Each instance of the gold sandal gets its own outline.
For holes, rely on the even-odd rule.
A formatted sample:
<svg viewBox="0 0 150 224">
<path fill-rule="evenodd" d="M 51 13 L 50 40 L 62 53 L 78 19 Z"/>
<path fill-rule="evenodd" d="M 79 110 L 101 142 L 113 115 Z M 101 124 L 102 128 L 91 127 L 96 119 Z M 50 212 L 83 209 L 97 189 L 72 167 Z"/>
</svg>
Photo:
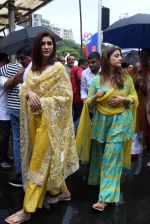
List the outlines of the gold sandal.
<svg viewBox="0 0 150 224">
<path fill-rule="evenodd" d="M 6 222 L 10 224 L 20 224 L 30 219 L 31 218 L 31 214 L 29 212 L 28 214 L 23 211 L 23 209 L 14 214 L 6 218 L 5 221 Z"/>
<path fill-rule="evenodd" d="M 47 202 L 49 205 L 56 204 L 62 201 L 70 201 L 71 199 L 71 197 L 70 192 L 65 192 L 61 193 L 54 197 L 50 198 Z"/>
<path fill-rule="evenodd" d="M 104 202 L 98 202 L 94 204 L 93 204 L 92 208 L 98 211 L 103 212 L 108 205 L 108 203 Z"/>
</svg>

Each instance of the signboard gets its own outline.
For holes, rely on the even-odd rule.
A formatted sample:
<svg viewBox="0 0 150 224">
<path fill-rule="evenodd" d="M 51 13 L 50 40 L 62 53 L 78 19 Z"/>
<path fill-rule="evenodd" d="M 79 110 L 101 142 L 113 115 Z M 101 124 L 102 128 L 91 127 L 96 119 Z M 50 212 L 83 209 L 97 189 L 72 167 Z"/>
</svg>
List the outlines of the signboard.
<svg viewBox="0 0 150 224">
<path fill-rule="evenodd" d="M 85 44 L 89 44 L 91 42 L 92 38 L 92 34 L 87 32 L 83 34 L 82 37 L 82 42 Z"/>
<path fill-rule="evenodd" d="M 88 42 L 90 43 L 86 45 L 85 52 L 87 58 L 88 56 L 91 52 L 97 51 L 98 47 L 97 44 L 98 46 L 98 33 L 95 33 L 92 37 L 90 42 Z"/>
</svg>

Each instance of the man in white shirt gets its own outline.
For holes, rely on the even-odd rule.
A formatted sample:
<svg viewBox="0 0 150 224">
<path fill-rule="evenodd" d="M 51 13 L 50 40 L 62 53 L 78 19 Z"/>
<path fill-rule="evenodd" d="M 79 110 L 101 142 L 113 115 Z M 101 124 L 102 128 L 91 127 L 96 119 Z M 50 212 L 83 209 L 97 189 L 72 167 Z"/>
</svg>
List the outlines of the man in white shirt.
<svg viewBox="0 0 150 224">
<path fill-rule="evenodd" d="M 7 63 L 0 68 L 0 79 L 3 80 L 3 84 L 1 81 L 2 88 L 4 88 L 7 93 L 7 110 L 10 117 L 12 130 L 13 138 L 13 155 L 15 168 L 16 174 L 16 178 L 12 186 L 15 186 L 22 187 L 22 181 L 21 168 L 20 149 L 20 130 L 19 115 L 20 117 L 19 111 L 20 107 L 19 94 L 19 86 L 18 84 L 22 82 L 22 74 L 24 71 L 20 63 Z"/>
<path fill-rule="evenodd" d="M 19 50 L 18 49 L 17 56 L 18 62 L 20 62 L 25 69 L 23 76 L 23 82 L 26 80 L 28 73 L 32 66 L 31 58 L 32 50 L 30 46 L 26 46 L 24 47 Z"/>
<path fill-rule="evenodd" d="M 11 160 L 8 156 L 9 141 L 11 124 L 10 119 L 6 105 L 7 101 L 7 91 L 3 88 L 4 84 L 7 80 L 5 77 L 0 77 L 0 168 L 4 170 L 7 170 L 11 169 L 10 160 Z M 9 62 L 7 54 L 3 53 L 0 53 L 0 67 L 1 67 Z"/>
<path fill-rule="evenodd" d="M 12 186 L 18 187 L 22 187 L 22 172 L 21 168 L 20 147 L 20 107 L 19 92 L 19 88 L 22 82 L 23 77 L 26 66 L 27 67 L 31 60 L 31 49 L 28 45 L 17 52 L 18 61 L 21 63 L 8 63 L 4 65 L 0 68 L 0 78 L 2 79 L 6 78 L 2 84 L 4 89 L 8 91 L 7 100 L 7 107 L 11 122 L 12 129 L 13 135 L 13 152 L 16 175 L 16 178 L 9 181 L 8 183 Z"/>
<path fill-rule="evenodd" d="M 89 67 L 82 72 L 81 81 L 81 99 L 82 99 L 84 103 L 85 101 L 86 100 L 88 95 L 88 91 L 91 81 L 95 76 L 96 75 L 97 75 L 100 70 L 100 54 L 97 52 L 93 52 L 89 54 L 88 59 L 88 63 Z"/>
</svg>

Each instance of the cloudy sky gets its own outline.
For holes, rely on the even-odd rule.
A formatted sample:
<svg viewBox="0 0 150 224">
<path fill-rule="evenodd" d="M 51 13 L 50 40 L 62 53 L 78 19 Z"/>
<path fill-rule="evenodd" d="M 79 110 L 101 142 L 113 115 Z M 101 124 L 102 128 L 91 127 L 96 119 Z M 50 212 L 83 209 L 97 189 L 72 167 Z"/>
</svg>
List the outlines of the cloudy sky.
<svg viewBox="0 0 150 224">
<path fill-rule="evenodd" d="M 43 18 L 49 20 L 51 24 L 58 24 L 66 28 L 72 28 L 73 32 L 73 36 L 75 41 L 78 42 L 80 41 L 80 32 L 79 9 L 79 1 L 77 0 L 54 0 L 53 2 L 46 5 L 46 6 L 36 12 L 42 14 Z M 110 25 L 114 22 L 118 20 L 120 15 L 125 14 L 123 13 L 128 13 L 129 16 L 139 13 L 150 13 L 150 0 L 102 0 L 102 5 L 106 7 L 110 8 Z M 89 32 L 93 34 L 97 32 L 98 28 L 98 1 L 100 0 L 81 0 L 82 4 L 82 11 L 83 29 L 83 33 L 85 32 Z"/>
</svg>

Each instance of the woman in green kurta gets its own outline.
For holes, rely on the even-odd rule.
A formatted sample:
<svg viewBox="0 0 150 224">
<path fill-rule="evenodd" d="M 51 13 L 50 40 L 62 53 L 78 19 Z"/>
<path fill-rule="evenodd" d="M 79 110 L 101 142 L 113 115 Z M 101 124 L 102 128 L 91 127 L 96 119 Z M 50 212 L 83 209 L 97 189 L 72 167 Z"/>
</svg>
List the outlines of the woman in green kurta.
<svg viewBox="0 0 150 224">
<path fill-rule="evenodd" d="M 110 48 L 103 53 L 101 60 L 101 70 L 100 75 L 96 76 L 92 81 L 90 87 L 87 101 L 83 109 L 77 135 L 77 148 L 80 159 L 84 161 L 88 161 L 90 156 L 90 138 L 92 141 L 91 164 L 89 178 L 89 184 L 96 185 L 100 183 L 100 190 L 98 202 L 91 207 L 102 212 L 108 204 L 119 201 L 120 193 L 120 180 L 123 164 L 127 167 L 130 165 L 131 145 L 131 140 L 134 134 L 134 122 L 136 111 L 136 107 L 138 103 L 136 92 L 131 77 L 122 73 L 121 64 L 121 51 L 117 48 Z M 88 108 L 94 108 L 94 113 L 91 128 L 88 112 Z"/>
</svg>

